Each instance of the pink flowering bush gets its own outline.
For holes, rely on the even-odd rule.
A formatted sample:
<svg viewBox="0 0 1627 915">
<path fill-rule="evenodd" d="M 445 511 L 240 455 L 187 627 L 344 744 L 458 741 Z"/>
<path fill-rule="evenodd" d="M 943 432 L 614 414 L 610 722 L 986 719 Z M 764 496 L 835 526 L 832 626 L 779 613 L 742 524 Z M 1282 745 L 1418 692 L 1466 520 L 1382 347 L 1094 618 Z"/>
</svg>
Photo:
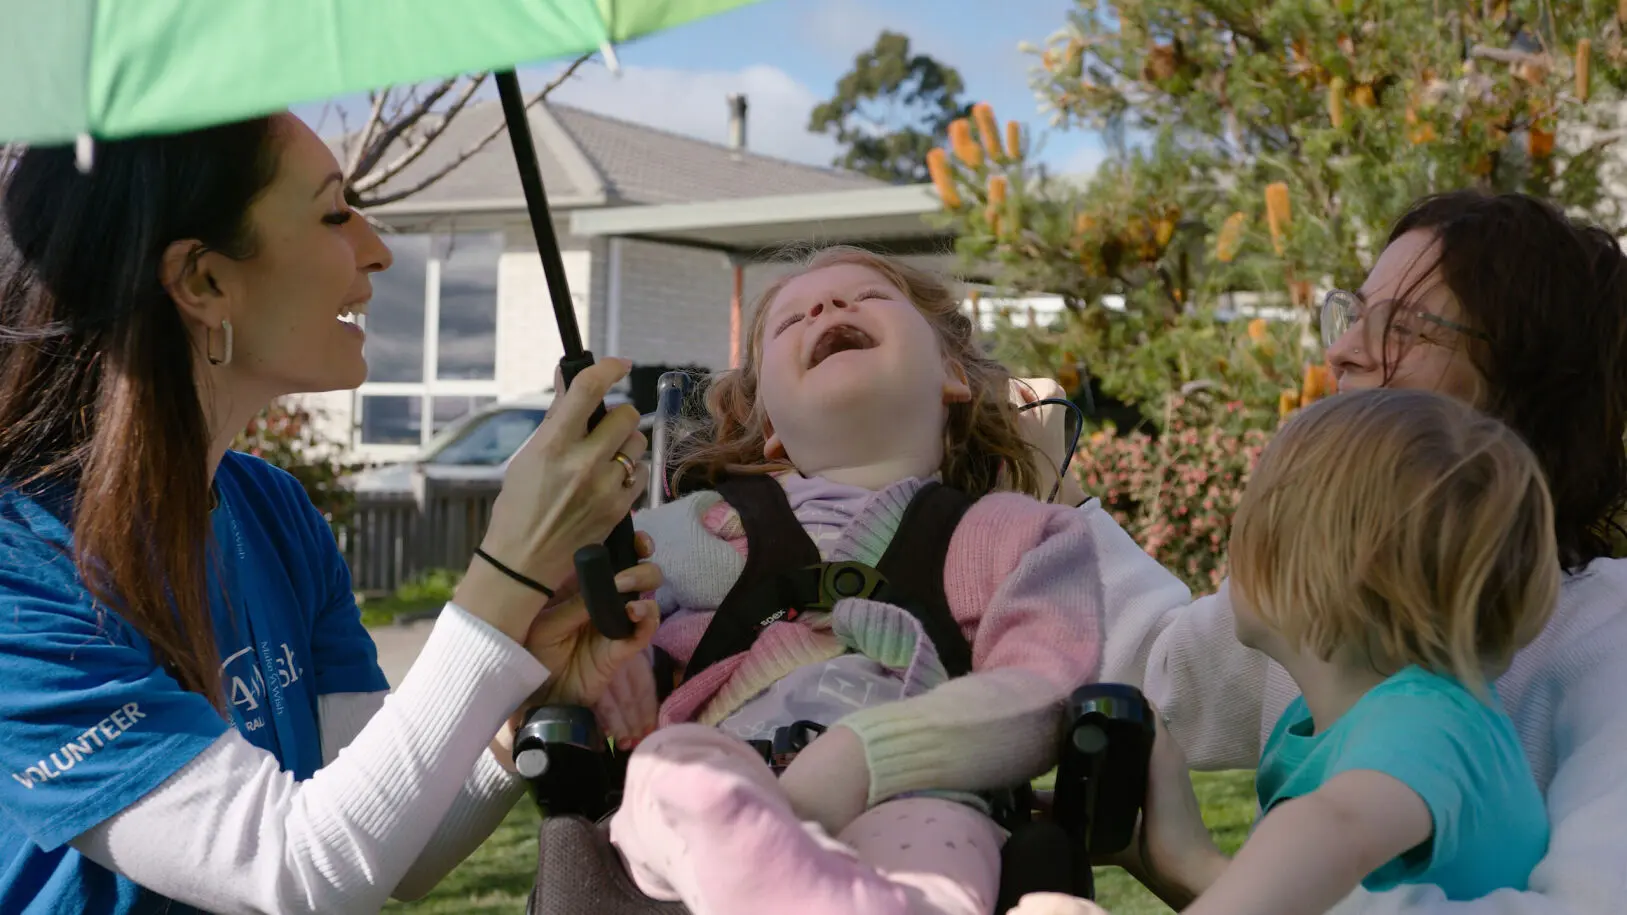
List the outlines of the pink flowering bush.
<svg viewBox="0 0 1627 915">
<path fill-rule="evenodd" d="M 1170 394 L 1162 427 L 1155 437 L 1141 431 L 1119 436 L 1109 429 L 1093 433 L 1076 454 L 1073 465 L 1085 493 L 1100 499 L 1103 505 L 1142 547 L 1198 594 L 1213 592 L 1226 574 L 1226 547 L 1230 522 L 1251 471 L 1271 433 L 1262 427 L 1274 420 L 1248 410 L 1238 401 L 1215 404 Z"/>
<path fill-rule="evenodd" d="M 340 481 L 352 468 L 337 460 L 336 449 L 319 434 L 316 423 L 317 416 L 310 410 L 292 401 L 279 400 L 256 416 L 233 444 L 233 449 L 259 457 L 288 472 L 299 481 L 314 504 L 333 526 L 342 525 L 348 518 L 354 503 L 354 496 Z"/>
</svg>

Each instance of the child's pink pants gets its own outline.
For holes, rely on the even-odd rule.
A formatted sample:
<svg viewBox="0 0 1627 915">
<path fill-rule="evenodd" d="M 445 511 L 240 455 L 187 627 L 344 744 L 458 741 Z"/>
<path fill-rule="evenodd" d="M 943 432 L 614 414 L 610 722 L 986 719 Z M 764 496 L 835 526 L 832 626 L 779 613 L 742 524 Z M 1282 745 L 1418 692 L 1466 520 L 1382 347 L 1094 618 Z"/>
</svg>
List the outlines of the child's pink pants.
<svg viewBox="0 0 1627 915">
<path fill-rule="evenodd" d="M 910 798 L 884 802 L 861 815 L 834 840 L 815 824 L 800 822 L 765 762 L 747 744 L 707 726 L 684 724 L 661 729 L 642 742 L 630 757 L 622 805 L 611 820 L 611 838 L 626 858 L 635 882 L 645 894 L 664 900 L 681 900 L 697 915 L 876 913 L 880 915 L 990 915 L 996 900 L 1003 833 L 991 819 L 962 804 L 935 798 Z"/>
</svg>

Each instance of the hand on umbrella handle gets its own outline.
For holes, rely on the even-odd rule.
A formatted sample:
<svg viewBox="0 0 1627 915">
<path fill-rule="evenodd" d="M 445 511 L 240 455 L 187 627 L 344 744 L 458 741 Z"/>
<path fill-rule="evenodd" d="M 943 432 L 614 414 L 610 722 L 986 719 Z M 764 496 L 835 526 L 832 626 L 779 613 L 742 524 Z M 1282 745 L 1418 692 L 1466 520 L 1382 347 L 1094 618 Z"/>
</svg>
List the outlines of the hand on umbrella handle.
<svg viewBox="0 0 1627 915">
<path fill-rule="evenodd" d="M 603 545 L 594 544 L 579 548 L 574 558 L 579 586 L 591 620 L 599 633 L 607 638 L 619 640 L 632 637 L 635 625 L 627 616 L 625 608 L 628 603 L 639 598 L 639 594 L 622 594 L 617 591 L 615 580 L 617 573 L 634 565 L 638 561 L 631 513 L 620 520 Z M 555 396 L 562 395 L 579 373 L 594 363 L 592 352 L 584 351 L 580 356 L 562 358 L 560 366 L 561 384 Z M 588 422 L 588 429 L 593 429 L 605 416 L 607 411 L 602 401 L 595 409 Z"/>
</svg>

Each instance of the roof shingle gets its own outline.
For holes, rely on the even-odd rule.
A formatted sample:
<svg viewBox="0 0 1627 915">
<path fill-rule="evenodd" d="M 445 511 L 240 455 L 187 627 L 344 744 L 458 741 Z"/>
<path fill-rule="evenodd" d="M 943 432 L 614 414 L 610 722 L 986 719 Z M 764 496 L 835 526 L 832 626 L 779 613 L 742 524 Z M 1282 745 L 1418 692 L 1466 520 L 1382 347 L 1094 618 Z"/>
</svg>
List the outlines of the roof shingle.
<svg viewBox="0 0 1627 915">
<path fill-rule="evenodd" d="M 642 204 L 693 202 L 886 186 L 882 182 L 857 173 L 797 163 L 701 140 L 563 105 L 541 103 L 530 110 L 530 123 L 549 200 L 563 208 L 601 203 Z M 440 207 L 508 201 L 520 204 L 524 200 L 508 139 L 501 135 L 446 176 L 410 198 L 413 204 L 433 203 Z M 462 112 L 424 154 L 374 193 L 408 187 L 444 166 L 495 126 L 502 117 L 501 107 L 494 101 L 472 106 Z"/>
</svg>

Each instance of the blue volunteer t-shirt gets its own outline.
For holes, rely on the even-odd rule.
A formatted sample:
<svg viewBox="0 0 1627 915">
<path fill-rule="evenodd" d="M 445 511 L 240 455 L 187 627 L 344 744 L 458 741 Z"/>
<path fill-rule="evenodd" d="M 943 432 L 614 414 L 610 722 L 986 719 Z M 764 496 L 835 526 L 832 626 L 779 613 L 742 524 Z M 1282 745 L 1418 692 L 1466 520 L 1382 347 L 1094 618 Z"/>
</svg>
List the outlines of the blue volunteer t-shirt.
<svg viewBox="0 0 1627 915">
<path fill-rule="evenodd" d="M 1550 834 L 1545 805 L 1511 723 L 1494 696 L 1488 706 L 1455 680 L 1410 666 L 1376 686 L 1322 733 L 1315 735 L 1312 717 L 1302 697 L 1293 701 L 1277 724 L 1265 747 L 1255 783 L 1262 811 L 1268 813 L 1275 804 L 1310 793 L 1338 774 L 1356 770 L 1375 770 L 1401 781 L 1419 795 L 1431 813 L 1434 833 L 1425 845 L 1389 862 L 1362 881 L 1367 890 L 1381 891 L 1405 884 L 1438 885 L 1450 900 L 1477 899 L 1503 887 L 1524 891 L 1531 871 L 1546 852 Z"/>
<path fill-rule="evenodd" d="M 327 524 L 291 476 L 254 457 L 228 452 L 215 477 L 220 506 L 212 514 L 221 575 L 211 574 L 211 604 L 231 720 L 225 720 L 204 697 L 187 691 L 153 662 L 147 643 L 111 614 L 99 614 L 77 576 L 71 557 L 67 499 L 60 493 L 25 496 L 0 490 L 0 912 L 10 914 L 191 912 L 84 858 L 66 843 L 142 798 L 232 727 L 301 780 L 322 765 L 316 699 L 321 694 L 381 691 L 388 687 L 352 596 L 349 573 Z"/>
</svg>

